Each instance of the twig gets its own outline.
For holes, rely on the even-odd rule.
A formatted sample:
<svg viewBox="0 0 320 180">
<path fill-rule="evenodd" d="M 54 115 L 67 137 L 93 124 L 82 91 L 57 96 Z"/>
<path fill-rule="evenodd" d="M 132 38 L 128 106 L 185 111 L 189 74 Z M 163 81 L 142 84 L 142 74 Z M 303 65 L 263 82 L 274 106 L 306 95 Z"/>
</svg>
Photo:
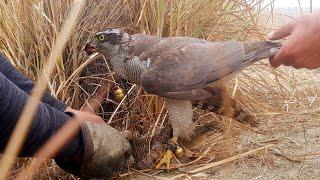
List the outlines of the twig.
<svg viewBox="0 0 320 180">
<path fill-rule="evenodd" d="M 160 118 L 165 106 L 165 104 L 163 104 L 159 114 L 152 130 L 151 133 L 149 141 L 149 152 L 148 150 L 149 154 L 151 150 L 151 143 L 154 136 L 155 135 L 156 127 L 160 120 Z"/>
<path fill-rule="evenodd" d="M 206 170 L 220 165 L 234 161 L 239 159 L 253 154 L 257 152 L 262 150 L 267 149 L 272 146 L 274 145 L 272 144 L 271 144 L 264 146 L 247 152 L 231 157 L 223 160 L 211 163 L 199 168 L 192 170 L 187 173 L 191 174 L 194 174 L 204 170 Z M 174 179 L 180 178 L 186 176 L 186 174 L 182 174 L 178 175 L 171 178 Z"/>
<path fill-rule="evenodd" d="M 107 124 L 110 124 L 113 118 L 123 103 L 126 99 L 127 97 L 136 86 L 136 84 L 134 84 L 129 90 L 128 92 L 120 102 L 114 111 L 112 115 L 108 121 Z"/>
</svg>

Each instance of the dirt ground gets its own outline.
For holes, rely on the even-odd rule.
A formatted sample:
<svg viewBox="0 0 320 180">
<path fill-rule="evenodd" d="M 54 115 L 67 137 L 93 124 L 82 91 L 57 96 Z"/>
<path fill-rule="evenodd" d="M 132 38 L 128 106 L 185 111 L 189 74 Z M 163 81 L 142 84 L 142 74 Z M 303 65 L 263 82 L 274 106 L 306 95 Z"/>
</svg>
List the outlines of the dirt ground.
<svg viewBox="0 0 320 180">
<path fill-rule="evenodd" d="M 216 174 L 211 178 L 224 179 L 315 179 L 319 178 L 320 172 L 319 155 L 320 146 L 319 141 L 320 129 L 319 120 L 309 115 L 299 116 L 287 115 L 285 116 L 275 116 L 265 119 L 266 124 L 260 129 L 267 134 L 260 134 L 246 133 L 242 134 L 239 140 L 239 148 L 252 144 L 263 145 L 263 142 L 275 142 L 275 144 L 264 156 L 266 157 L 254 158 L 247 158 L 243 160 L 243 162 L 234 163 L 227 168 L 220 168 L 211 170 Z M 304 156 L 312 153 L 317 153 L 313 156 Z"/>
<path fill-rule="evenodd" d="M 227 164 L 213 168 L 194 174 L 189 174 L 180 179 L 190 178 L 193 179 L 318 179 L 320 175 L 320 123 L 317 115 L 304 114 L 302 115 L 277 115 L 266 117 L 260 122 L 264 125 L 256 129 L 264 133 L 245 132 L 240 135 L 237 141 L 237 149 L 240 151 L 247 147 L 259 147 L 268 144 L 273 144 L 275 145 L 262 153 L 257 153 Z M 182 173 L 182 172 L 158 174 L 153 177 L 155 179 L 167 179 Z M 135 179 L 148 179 L 152 177 L 136 173 L 136 175 L 129 177 Z M 188 171 L 185 168 L 183 171 Z"/>
<path fill-rule="evenodd" d="M 278 84 L 273 82 L 274 79 L 267 82 L 259 81 L 268 84 L 267 88 L 260 87 L 257 82 L 254 88 L 247 90 L 253 94 L 247 94 L 244 98 L 252 97 L 259 103 L 264 104 L 259 107 L 256 103 L 254 108 L 260 120 L 260 124 L 256 128 L 248 129 L 239 128 L 237 135 L 233 137 L 235 141 L 230 141 L 230 147 L 228 143 L 224 143 L 222 150 L 218 143 L 213 149 L 220 151 L 231 152 L 224 157 L 215 158 L 212 162 L 189 168 L 181 168 L 174 172 L 168 173 L 161 172 L 152 176 L 140 173 L 134 173 L 136 175 L 129 177 L 135 179 L 167 179 L 181 177 L 177 179 L 320 179 L 320 112 L 318 99 L 319 71 L 294 71 L 284 68 L 282 72 L 278 72 L 279 82 L 287 92 L 283 93 L 272 90 Z M 217 161 L 222 161 L 230 157 L 235 157 L 246 152 L 254 150 L 268 145 L 272 145 L 266 150 L 257 151 L 252 154 L 228 163 L 223 162 L 222 165 L 210 168 L 205 167 Z M 252 78 L 258 80 L 262 77 L 266 79 L 263 75 L 265 71 L 256 71 L 257 76 L 251 75 Z M 194 173 L 190 173 L 195 169 L 203 166 L 205 170 Z M 269 109 L 265 109 L 265 104 L 268 104 Z M 281 81 L 286 78 L 291 79 L 287 81 Z M 285 73 L 293 73 L 290 75 Z"/>
</svg>

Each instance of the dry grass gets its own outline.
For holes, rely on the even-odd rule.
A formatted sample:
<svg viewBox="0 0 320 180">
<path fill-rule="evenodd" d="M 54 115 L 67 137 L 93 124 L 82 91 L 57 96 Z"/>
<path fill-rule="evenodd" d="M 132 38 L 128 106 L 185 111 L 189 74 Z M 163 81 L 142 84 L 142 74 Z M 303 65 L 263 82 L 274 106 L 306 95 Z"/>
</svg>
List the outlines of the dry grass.
<svg viewBox="0 0 320 180">
<path fill-rule="evenodd" d="M 148 173 L 159 172 L 152 169 L 156 160 L 161 155 L 157 153 L 163 149 L 156 149 L 155 144 L 164 142 L 169 138 L 170 134 L 166 120 L 166 111 L 160 98 L 145 94 L 142 90 L 127 83 L 119 83 L 118 78 L 108 70 L 107 60 L 101 58 L 88 62 L 88 58 L 83 52 L 83 47 L 88 38 L 97 31 L 110 27 L 120 27 L 132 33 L 143 32 L 160 36 L 192 36 L 216 41 L 223 40 L 233 40 L 250 41 L 264 38 L 270 29 L 259 23 L 260 17 L 265 15 L 262 11 L 265 7 L 261 7 L 262 1 L 258 0 L 251 1 L 241 0 L 237 1 L 229 0 L 224 1 L 220 0 L 170 0 L 92 0 L 87 2 L 78 20 L 75 32 L 69 39 L 66 47 L 63 52 L 58 55 L 59 60 L 55 63 L 56 73 L 48 80 L 47 88 L 51 93 L 75 108 L 80 108 L 92 95 L 103 82 L 110 81 L 115 85 L 124 87 L 130 93 L 124 101 L 119 102 L 113 97 L 113 88 L 101 104 L 99 113 L 113 126 L 119 129 L 129 129 L 135 131 L 139 137 L 144 137 L 144 142 L 133 142 L 135 162 L 128 168 L 143 170 Z M 72 4 L 72 0 L 35 0 L 31 1 L 0 1 L 0 48 L 16 67 L 35 80 L 39 78 L 63 23 Z M 266 62 L 260 62 L 246 70 L 230 83 L 230 90 L 256 113 L 259 117 L 270 115 L 291 113 L 295 114 L 312 113 L 318 113 L 316 105 L 318 94 L 316 72 L 310 73 L 303 71 L 296 71 L 289 68 L 279 69 L 271 69 Z M 208 162 L 222 160 L 234 155 L 238 134 L 249 129 L 226 118 L 217 117 L 211 113 L 195 110 L 195 121 L 200 125 L 210 122 L 216 122 L 215 131 L 207 133 L 188 149 L 201 157 L 174 162 L 173 169 L 186 166 L 193 168 L 207 165 Z M 48 165 L 47 170 L 41 171 L 43 176 L 73 178 L 69 176 L 52 173 L 52 165 Z M 243 152 L 253 147 L 242 148 Z M 130 175 L 125 172 L 122 176 Z M 43 173 L 50 170 L 51 173 Z"/>
</svg>

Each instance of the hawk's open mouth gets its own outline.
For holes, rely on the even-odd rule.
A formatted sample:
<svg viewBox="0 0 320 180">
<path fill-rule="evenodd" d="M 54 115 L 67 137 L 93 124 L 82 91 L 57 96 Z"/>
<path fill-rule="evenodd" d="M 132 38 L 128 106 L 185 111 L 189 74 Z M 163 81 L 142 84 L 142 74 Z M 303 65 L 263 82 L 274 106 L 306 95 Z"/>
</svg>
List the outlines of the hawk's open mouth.
<svg viewBox="0 0 320 180">
<path fill-rule="evenodd" d="M 85 51 L 88 55 L 92 55 L 95 51 L 96 53 L 96 47 L 90 43 L 87 43 L 85 46 Z"/>
</svg>

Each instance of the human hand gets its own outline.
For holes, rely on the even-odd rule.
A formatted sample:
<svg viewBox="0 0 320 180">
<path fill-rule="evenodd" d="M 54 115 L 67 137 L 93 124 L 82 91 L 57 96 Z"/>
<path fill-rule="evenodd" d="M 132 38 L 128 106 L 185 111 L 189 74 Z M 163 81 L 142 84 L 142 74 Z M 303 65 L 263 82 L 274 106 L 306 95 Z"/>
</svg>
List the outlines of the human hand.
<svg viewBox="0 0 320 180">
<path fill-rule="evenodd" d="M 91 122 L 97 124 L 105 124 L 104 120 L 101 117 L 94 114 L 92 114 L 88 112 L 81 111 L 73 109 L 69 107 L 68 106 L 65 110 L 65 112 L 70 112 L 76 116 L 81 117 L 84 119 L 86 119 L 86 121 Z"/>
<path fill-rule="evenodd" d="M 82 125 L 81 129 L 83 144 L 82 142 L 83 148 L 81 154 L 77 154 L 77 156 L 73 159 L 64 158 L 56 159 L 55 160 L 60 167 L 64 170 L 75 175 L 80 177 L 82 179 L 92 179 L 108 178 L 120 169 L 125 167 L 125 164 L 128 159 L 127 158 L 129 154 L 127 152 L 131 151 L 131 146 L 129 142 L 123 135 L 123 134 L 116 129 L 106 124 L 107 123 L 101 124 L 93 123 L 88 121 Z"/>
<path fill-rule="evenodd" d="M 281 65 L 292 66 L 295 68 L 303 68 L 314 69 L 320 67 L 320 12 L 298 18 L 296 21 L 282 26 L 267 37 L 271 40 L 278 40 L 283 38 L 288 37 L 287 41 L 283 45 L 282 47 L 274 57 L 270 59 L 270 64 L 274 67 L 278 67 Z"/>
</svg>

